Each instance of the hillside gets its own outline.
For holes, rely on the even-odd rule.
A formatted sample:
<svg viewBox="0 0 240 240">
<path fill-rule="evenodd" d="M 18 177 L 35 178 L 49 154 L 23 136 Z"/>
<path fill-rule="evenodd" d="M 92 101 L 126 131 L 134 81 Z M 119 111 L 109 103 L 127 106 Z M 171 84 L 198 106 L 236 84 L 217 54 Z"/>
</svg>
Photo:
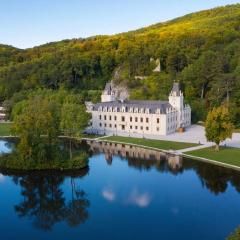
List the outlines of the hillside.
<svg viewBox="0 0 240 240">
<path fill-rule="evenodd" d="M 131 97 L 139 99 L 143 98 L 153 99 L 166 98 L 172 84 L 174 80 L 181 81 L 187 101 L 191 103 L 193 110 L 193 120 L 204 119 L 208 109 L 227 101 L 230 106 L 235 124 L 239 124 L 240 109 L 240 4 L 237 4 L 194 13 L 164 23 L 160 23 L 134 31 L 110 36 L 97 36 L 85 39 L 74 39 L 51 43 L 29 49 L 23 50 L 8 46 L 0 45 L 0 94 L 1 100 L 11 99 L 14 95 L 14 104 L 19 99 L 23 99 L 25 93 L 41 87 L 56 90 L 60 87 L 80 93 L 84 92 L 83 96 L 88 95 L 89 90 L 101 90 L 107 82 L 115 75 L 114 81 L 128 86 L 131 90 Z M 153 70 L 156 66 L 155 62 L 150 59 L 161 59 L 161 73 L 154 73 Z M 135 79 L 134 76 L 148 76 L 143 80 Z"/>
</svg>

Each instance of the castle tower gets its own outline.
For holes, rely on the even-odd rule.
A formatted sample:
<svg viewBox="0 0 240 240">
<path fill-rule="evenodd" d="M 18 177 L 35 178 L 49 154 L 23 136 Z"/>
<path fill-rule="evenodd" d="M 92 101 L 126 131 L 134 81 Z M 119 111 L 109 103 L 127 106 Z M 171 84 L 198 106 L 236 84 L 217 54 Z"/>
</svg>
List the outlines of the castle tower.
<svg viewBox="0 0 240 240">
<path fill-rule="evenodd" d="M 183 94 L 180 89 L 180 84 L 176 82 L 174 82 L 173 87 L 170 93 L 169 98 L 169 103 L 176 109 L 180 111 L 183 110 L 184 106 L 184 98 Z"/>
<path fill-rule="evenodd" d="M 116 100 L 115 93 L 115 91 L 114 91 L 111 83 L 107 83 L 103 92 L 102 93 L 101 98 L 101 102 L 111 102 Z"/>
<path fill-rule="evenodd" d="M 174 82 L 173 87 L 170 93 L 169 98 L 169 102 L 178 112 L 178 128 L 182 127 L 183 126 L 184 118 L 183 120 L 184 114 L 184 98 L 183 94 L 180 89 L 180 84 L 176 82 Z"/>
</svg>

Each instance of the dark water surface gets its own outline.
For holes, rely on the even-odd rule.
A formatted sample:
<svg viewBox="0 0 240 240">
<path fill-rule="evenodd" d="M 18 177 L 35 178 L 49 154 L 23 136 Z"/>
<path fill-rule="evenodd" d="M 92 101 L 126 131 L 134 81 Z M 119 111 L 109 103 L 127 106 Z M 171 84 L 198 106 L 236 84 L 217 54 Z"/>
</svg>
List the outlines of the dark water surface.
<svg viewBox="0 0 240 240">
<path fill-rule="evenodd" d="M 137 239 L 202 239 L 225 239 L 240 223 L 240 173 L 235 171 L 199 162 L 195 160 L 181 159 L 177 157 L 169 156 L 156 152 L 122 145 L 116 145 L 92 143 L 89 150 L 89 169 L 72 173 L 37 172 L 27 173 L 11 172 L 0 170 L 0 240 L 23 239 L 37 240 L 42 239 L 67 239 L 71 240 L 78 239 Z M 4 142 L 0 140 L 0 152 L 9 152 L 11 147 Z"/>
</svg>

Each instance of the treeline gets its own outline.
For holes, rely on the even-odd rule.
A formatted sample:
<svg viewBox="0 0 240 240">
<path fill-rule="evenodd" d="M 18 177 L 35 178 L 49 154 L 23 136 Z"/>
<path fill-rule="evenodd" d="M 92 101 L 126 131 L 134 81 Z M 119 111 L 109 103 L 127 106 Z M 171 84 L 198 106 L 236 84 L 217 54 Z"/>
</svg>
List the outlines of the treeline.
<svg viewBox="0 0 240 240">
<path fill-rule="evenodd" d="M 15 102 L 18 95 L 39 88 L 46 88 L 54 90 L 61 88 L 82 94 L 87 100 L 93 97 L 97 102 L 98 96 L 89 94 L 89 90 L 101 90 L 107 81 L 113 78 L 116 83 L 125 85 L 129 87 L 132 98 L 143 99 L 166 99 L 174 80 L 181 81 L 186 99 L 193 107 L 193 121 L 204 120 L 209 109 L 224 102 L 229 105 L 234 123 L 239 126 L 240 106 L 240 5 L 237 4 L 192 14 L 167 22 L 130 32 L 111 36 L 97 36 L 92 38 L 68 40 L 52 43 L 26 50 L 20 50 L 5 46 L 0 47 L 0 96 L 2 101 Z M 156 65 L 152 59 L 159 59 L 161 63 L 161 73 L 152 72 Z M 135 76 L 147 76 L 144 80 L 135 79 Z"/>
</svg>

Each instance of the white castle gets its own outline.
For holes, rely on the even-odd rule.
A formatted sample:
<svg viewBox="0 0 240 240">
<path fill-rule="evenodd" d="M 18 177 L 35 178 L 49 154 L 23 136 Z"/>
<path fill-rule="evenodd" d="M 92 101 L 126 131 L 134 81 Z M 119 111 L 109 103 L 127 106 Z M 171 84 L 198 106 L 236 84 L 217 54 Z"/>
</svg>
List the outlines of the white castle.
<svg viewBox="0 0 240 240">
<path fill-rule="evenodd" d="M 87 132 L 96 134 L 105 135 L 133 136 L 151 138 L 151 136 L 163 135 L 167 135 L 178 131 L 182 131 L 191 125 L 191 107 L 184 103 L 184 97 L 182 92 L 181 92 L 179 83 L 174 83 L 169 96 L 169 101 L 122 100 L 118 99 L 116 91 L 111 83 L 107 83 L 105 88 L 101 96 L 101 102 L 96 104 L 90 102 L 86 103 L 87 111 L 92 114 L 92 118 L 90 125 L 87 129 Z"/>
</svg>

